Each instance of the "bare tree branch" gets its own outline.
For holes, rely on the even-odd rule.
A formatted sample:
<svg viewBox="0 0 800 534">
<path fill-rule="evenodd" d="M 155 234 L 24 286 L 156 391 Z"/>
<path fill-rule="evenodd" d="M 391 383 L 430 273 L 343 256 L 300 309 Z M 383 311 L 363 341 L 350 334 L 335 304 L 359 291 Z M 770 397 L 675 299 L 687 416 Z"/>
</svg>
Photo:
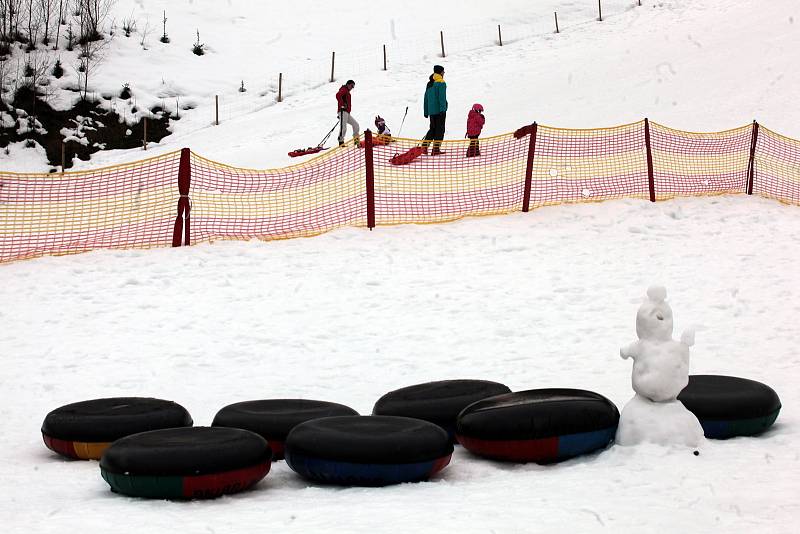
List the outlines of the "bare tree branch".
<svg viewBox="0 0 800 534">
<path fill-rule="evenodd" d="M 97 41 L 88 40 L 80 45 L 80 50 L 75 67 L 79 83 L 79 92 L 82 100 L 87 100 L 88 96 L 89 79 L 96 73 L 105 58 L 105 51 L 108 41 L 101 40 Z"/>
<path fill-rule="evenodd" d="M 47 73 L 50 66 L 50 59 L 49 54 L 45 51 L 37 50 L 27 55 L 27 61 L 24 67 L 24 73 L 25 80 L 22 86 L 30 89 L 32 96 L 31 116 L 34 120 L 36 116 L 36 105 L 37 89 L 43 79 L 47 79 Z"/>
<path fill-rule="evenodd" d="M 56 23 L 56 33 L 53 50 L 57 50 L 59 46 L 60 32 L 60 28 L 62 24 L 65 24 L 64 17 L 64 0 L 59 0 L 59 6 L 58 19 Z"/>
<path fill-rule="evenodd" d="M 146 40 L 152 29 L 149 22 L 149 18 L 150 17 L 146 18 L 144 28 L 140 31 L 141 37 L 140 44 L 143 49 L 147 50 Z"/>
<path fill-rule="evenodd" d="M 38 35 L 41 28 L 42 20 L 42 16 L 40 8 L 40 4 L 38 0 L 26 0 L 25 10 L 27 15 L 27 23 L 28 33 L 27 37 L 28 41 L 28 45 L 26 49 L 29 51 L 35 50 L 38 39 Z"/>
<path fill-rule="evenodd" d="M 102 39 L 102 34 L 101 30 L 105 24 L 107 18 L 116 3 L 116 0 L 75 0 L 77 4 L 77 14 L 76 19 L 79 23 L 80 30 L 79 39 L 79 43 L 88 40 L 94 41 Z"/>
<path fill-rule="evenodd" d="M 42 41 L 43 44 L 47 46 L 50 42 L 50 32 L 52 19 L 55 6 L 55 0 L 38 0 L 39 6 L 40 18 L 44 25 L 44 35 Z"/>
</svg>

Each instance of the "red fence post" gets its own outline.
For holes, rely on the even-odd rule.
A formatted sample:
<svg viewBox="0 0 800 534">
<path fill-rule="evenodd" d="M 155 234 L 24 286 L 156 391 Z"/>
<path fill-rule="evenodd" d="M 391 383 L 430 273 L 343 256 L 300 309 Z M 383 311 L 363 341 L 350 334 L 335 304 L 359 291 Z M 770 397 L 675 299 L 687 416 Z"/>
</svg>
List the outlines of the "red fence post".
<svg viewBox="0 0 800 534">
<path fill-rule="evenodd" d="M 754 161 L 759 129 L 759 125 L 755 119 L 752 126 L 751 147 L 747 173 L 747 179 L 746 192 L 748 195 L 752 195 L 754 176 Z"/>
<path fill-rule="evenodd" d="M 177 208 L 177 216 L 174 225 L 172 247 L 181 247 L 184 235 L 185 233 L 185 241 L 183 244 L 187 246 L 190 244 L 190 221 L 189 216 L 190 208 L 189 195 L 191 171 L 190 149 L 184 147 L 181 151 L 178 178 L 179 198 Z"/>
<path fill-rule="evenodd" d="M 650 201 L 655 203 L 656 201 L 652 156 L 649 123 L 648 117 L 644 119 L 645 133 L 645 140 L 647 159 L 648 180 Z"/>
<path fill-rule="evenodd" d="M 527 160 L 524 189 L 523 204 L 522 212 L 528 212 L 529 208 L 532 185 L 532 172 L 537 136 L 538 125 L 535 121 L 531 127 Z"/>
<path fill-rule="evenodd" d="M 375 226 L 375 208 L 374 185 L 374 173 L 373 150 L 373 144 L 372 133 L 368 128 L 365 132 L 365 155 L 366 177 L 366 190 L 367 212 L 367 225 L 371 231 Z"/>
</svg>

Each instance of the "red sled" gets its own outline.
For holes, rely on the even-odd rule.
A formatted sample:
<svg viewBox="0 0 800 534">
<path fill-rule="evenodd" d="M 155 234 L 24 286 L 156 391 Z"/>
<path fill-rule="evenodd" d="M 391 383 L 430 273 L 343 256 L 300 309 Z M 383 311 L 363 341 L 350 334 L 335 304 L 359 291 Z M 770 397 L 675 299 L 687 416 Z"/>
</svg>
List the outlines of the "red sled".
<svg viewBox="0 0 800 534">
<path fill-rule="evenodd" d="M 382 135 L 377 133 L 373 139 L 373 146 L 386 146 L 392 142 L 391 136 Z"/>
<path fill-rule="evenodd" d="M 318 153 L 326 149 L 320 146 L 315 147 L 311 147 L 304 149 L 297 149 L 288 153 L 289 157 L 295 157 Z"/>
<path fill-rule="evenodd" d="M 426 149 L 418 146 L 419 147 L 414 147 L 402 154 L 395 154 L 390 160 L 391 165 L 404 165 L 409 164 L 416 160 L 420 156 L 426 152 Z"/>
</svg>

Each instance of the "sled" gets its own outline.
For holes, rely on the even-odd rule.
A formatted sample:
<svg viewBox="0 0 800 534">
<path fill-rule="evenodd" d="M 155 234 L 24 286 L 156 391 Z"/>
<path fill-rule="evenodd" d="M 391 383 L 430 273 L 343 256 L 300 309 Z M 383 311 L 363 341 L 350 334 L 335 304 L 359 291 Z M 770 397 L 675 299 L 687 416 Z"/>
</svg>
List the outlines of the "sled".
<svg viewBox="0 0 800 534">
<path fill-rule="evenodd" d="M 409 164 L 416 160 L 419 156 L 425 153 L 425 148 L 418 146 L 412 148 L 406 152 L 401 154 L 395 154 L 390 160 L 391 165 L 404 165 Z"/>
<path fill-rule="evenodd" d="M 315 154 L 320 152 L 326 149 L 320 146 L 315 147 L 310 147 L 303 149 L 297 149 L 288 153 L 289 157 L 297 157 L 311 154 Z"/>
<path fill-rule="evenodd" d="M 392 142 L 391 136 L 382 135 L 377 133 L 373 139 L 373 146 L 386 146 Z"/>
<path fill-rule="evenodd" d="M 338 121 L 331 129 L 318 145 L 314 147 L 302 148 L 294 150 L 287 154 L 291 157 L 296 157 L 319 153 L 320 152 L 327 149 L 323 147 L 324 145 L 336 127 L 340 125 Z"/>
</svg>

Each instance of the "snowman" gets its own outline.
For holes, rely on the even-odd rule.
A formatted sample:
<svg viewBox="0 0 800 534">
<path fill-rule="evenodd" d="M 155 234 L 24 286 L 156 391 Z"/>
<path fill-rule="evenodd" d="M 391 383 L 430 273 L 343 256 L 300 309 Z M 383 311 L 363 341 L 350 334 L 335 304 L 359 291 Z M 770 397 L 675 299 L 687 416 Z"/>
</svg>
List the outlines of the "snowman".
<svg viewBox="0 0 800 534">
<path fill-rule="evenodd" d="M 647 291 L 647 297 L 638 310 L 636 320 L 636 331 L 639 339 L 621 349 L 620 354 L 623 359 L 633 358 L 632 385 L 635 395 L 626 405 L 621 415 L 616 440 L 619 445 L 634 445 L 645 441 L 665 445 L 683 445 L 696 448 L 704 439 L 702 427 L 696 417 L 677 400 L 677 395 L 688 385 L 689 365 L 689 349 L 694 343 L 694 330 L 686 330 L 679 341 L 672 340 L 673 328 L 673 319 L 671 307 L 666 301 L 666 289 L 660 286 L 652 286 Z"/>
</svg>

